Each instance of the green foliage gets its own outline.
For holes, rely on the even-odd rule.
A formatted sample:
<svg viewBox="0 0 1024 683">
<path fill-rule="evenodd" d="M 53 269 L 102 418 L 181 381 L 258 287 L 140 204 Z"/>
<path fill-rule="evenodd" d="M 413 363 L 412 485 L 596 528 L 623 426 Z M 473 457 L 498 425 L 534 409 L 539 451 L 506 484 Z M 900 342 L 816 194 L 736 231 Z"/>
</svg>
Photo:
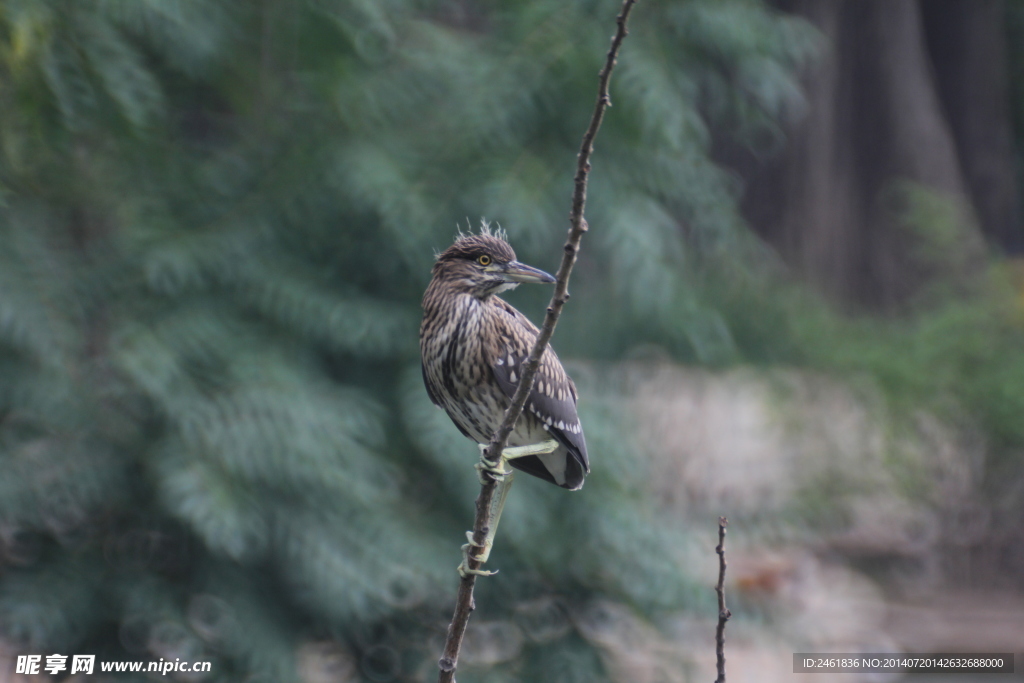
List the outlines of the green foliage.
<svg viewBox="0 0 1024 683">
<path fill-rule="evenodd" d="M 941 279 L 914 308 L 898 318 L 842 314 L 800 285 L 777 281 L 758 292 L 712 279 L 704 292 L 728 322 L 741 360 L 761 365 L 780 364 L 817 368 L 849 379 L 852 384 L 878 389 L 896 420 L 912 417 L 920 410 L 932 411 L 953 424 L 980 429 L 989 441 L 993 455 L 1019 462 L 1020 449 L 1024 447 L 1024 428 L 1019 418 L 1024 405 L 1024 310 L 1018 261 L 994 262 L 982 275 L 967 283 L 961 278 Z M 937 245 L 948 228 L 949 215 L 940 215 L 933 225 Z M 941 259 L 953 276 L 958 255 L 940 251 Z M 1012 481 L 993 481 L 994 486 L 1012 485 Z"/>
<path fill-rule="evenodd" d="M 324 637 L 344 641 L 357 654 L 377 646 L 368 633 L 391 633 L 388 646 L 420 658 L 402 665 L 403 676 L 438 656 L 421 648 L 435 627 L 433 614 L 450 606 L 457 552 L 475 490 L 474 449 L 426 399 L 415 369 L 418 304 L 434 253 L 447 245 L 458 223 L 484 215 L 507 226 L 523 259 L 551 269 L 561 239 L 575 158 L 618 2 L 590 0 L 501 3 L 188 0 L 10 0 L 0 4 L 0 457 L 0 535 L 4 540 L 0 611 L 3 634 L 28 652 L 93 651 L 108 659 L 215 659 L 212 680 L 292 680 L 298 643 Z M 709 159 L 711 125 L 722 126 L 749 142 L 773 137 L 777 119 L 800 104 L 794 69 L 814 50 L 815 36 L 806 26 L 748 0 L 645 3 L 638 8 L 594 161 L 588 218 L 593 227 L 557 343 L 563 356 L 616 357 L 638 342 L 657 341 L 684 357 L 717 363 L 736 357 L 733 333 L 699 290 L 700 263 L 727 263 L 753 246 L 737 214 L 737 183 Z M 603 595 L 649 613 L 705 603 L 704 579 L 679 574 L 690 540 L 684 530 L 667 528 L 645 497 L 611 390 L 579 382 L 596 472 L 583 494 L 573 496 L 536 482 L 521 482 L 514 492 L 494 562 L 535 576 L 537 584 L 578 606 Z M 573 633 L 534 649 L 517 680 L 556 671 L 601 681 L 600 645 Z M 488 596 L 490 610 L 508 616 L 526 596 L 505 590 Z M 516 299 L 527 310 L 538 310 L 545 291 Z"/>
</svg>

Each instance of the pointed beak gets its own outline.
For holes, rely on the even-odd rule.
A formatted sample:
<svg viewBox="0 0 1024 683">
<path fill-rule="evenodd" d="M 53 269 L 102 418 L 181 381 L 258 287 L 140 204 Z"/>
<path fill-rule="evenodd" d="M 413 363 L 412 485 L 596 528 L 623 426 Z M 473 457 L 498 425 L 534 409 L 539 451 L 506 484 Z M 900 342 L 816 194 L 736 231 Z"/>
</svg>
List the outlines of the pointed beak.
<svg viewBox="0 0 1024 683">
<path fill-rule="evenodd" d="M 504 266 L 503 271 L 504 281 L 518 283 L 555 283 L 555 278 L 546 272 L 528 265 L 515 261 L 511 261 Z"/>
</svg>

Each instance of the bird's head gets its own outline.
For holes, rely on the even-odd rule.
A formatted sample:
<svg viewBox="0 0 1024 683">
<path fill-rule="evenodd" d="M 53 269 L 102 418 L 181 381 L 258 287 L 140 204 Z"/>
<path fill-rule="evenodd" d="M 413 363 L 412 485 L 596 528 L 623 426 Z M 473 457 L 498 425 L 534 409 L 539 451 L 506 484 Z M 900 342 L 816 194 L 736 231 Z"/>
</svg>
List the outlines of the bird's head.
<svg viewBox="0 0 1024 683">
<path fill-rule="evenodd" d="M 433 269 L 433 279 L 481 299 L 486 299 L 492 295 L 514 288 L 520 283 L 554 283 L 556 278 L 543 271 L 519 262 L 512 248 L 500 234 L 484 230 L 479 234 L 460 235 L 453 245 L 439 255 Z"/>
</svg>

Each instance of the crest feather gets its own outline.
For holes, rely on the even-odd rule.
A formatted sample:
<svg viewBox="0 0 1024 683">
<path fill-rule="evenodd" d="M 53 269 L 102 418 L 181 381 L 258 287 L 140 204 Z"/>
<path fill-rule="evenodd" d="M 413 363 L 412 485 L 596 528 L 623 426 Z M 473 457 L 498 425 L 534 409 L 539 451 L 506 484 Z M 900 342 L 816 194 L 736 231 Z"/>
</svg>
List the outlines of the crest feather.
<svg viewBox="0 0 1024 683">
<path fill-rule="evenodd" d="M 471 259 L 478 255 L 486 253 L 499 261 L 508 262 L 516 259 L 515 253 L 507 239 L 507 234 L 500 226 L 492 228 L 486 220 L 482 220 L 478 232 L 458 232 L 452 245 L 437 256 L 438 262 L 467 258 Z"/>
<path fill-rule="evenodd" d="M 507 232 L 498 224 L 492 228 L 492 224 L 484 218 L 481 218 L 481 222 L 477 233 L 474 233 L 467 218 L 467 222 L 468 232 L 463 232 L 460 226 L 454 238 L 457 242 L 466 237 L 470 237 L 476 235 L 490 237 L 494 237 L 508 243 Z"/>
</svg>

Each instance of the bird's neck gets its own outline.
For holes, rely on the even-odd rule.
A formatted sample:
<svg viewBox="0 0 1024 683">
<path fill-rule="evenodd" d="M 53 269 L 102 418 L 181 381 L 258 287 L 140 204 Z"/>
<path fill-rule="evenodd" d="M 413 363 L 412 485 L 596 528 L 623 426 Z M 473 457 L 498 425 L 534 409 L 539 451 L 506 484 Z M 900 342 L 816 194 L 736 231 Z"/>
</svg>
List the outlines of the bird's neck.
<svg viewBox="0 0 1024 683">
<path fill-rule="evenodd" d="M 514 288 L 518 283 L 509 283 L 505 286 L 493 287 L 487 290 L 481 289 L 478 283 L 473 283 L 468 280 L 460 281 L 441 281 L 435 278 L 431 281 L 424 295 L 422 304 L 425 311 L 435 308 L 439 309 L 456 304 L 461 307 L 469 307 L 473 302 L 464 301 L 464 299 L 472 299 L 477 305 L 490 306 L 496 305 L 496 293 Z"/>
<path fill-rule="evenodd" d="M 489 295 L 483 299 L 470 290 L 458 288 L 454 291 L 447 285 L 434 286 L 438 283 L 431 283 L 426 292 L 422 304 L 425 317 L 442 316 L 448 318 L 460 318 L 466 316 L 474 316 L 483 313 L 485 308 L 495 306 L 497 297 Z"/>
</svg>

